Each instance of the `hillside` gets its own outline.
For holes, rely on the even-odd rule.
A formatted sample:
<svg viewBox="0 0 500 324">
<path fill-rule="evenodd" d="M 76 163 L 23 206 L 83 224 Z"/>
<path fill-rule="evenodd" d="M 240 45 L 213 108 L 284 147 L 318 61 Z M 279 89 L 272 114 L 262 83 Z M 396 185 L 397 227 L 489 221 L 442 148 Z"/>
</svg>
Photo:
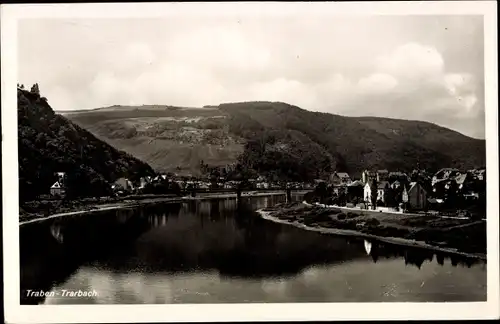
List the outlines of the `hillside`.
<svg viewBox="0 0 500 324">
<path fill-rule="evenodd" d="M 432 170 L 444 167 L 471 168 L 485 165 L 485 141 L 471 138 L 431 123 L 371 117 L 350 117 L 307 111 L 295 106 L 277 102 L 245 102 L 224 104 L 202 108 L 180 108 L 165 106 L 110 107 L 103 109 L 64 113 L 68 118 L 95 134 L 99 138 L 149 163 L 157 170 L 195 173 L 199 172 L 199 160 L 216 167 L 234 162 L 239 157 L 257 169 L 271 170 L 277 168 L 291 174 L 299 173 L 306 177 L 321 176 L 317 171 L 347 171 L 356 174 L 367 168 L 378 168 L 410 170 L 418 166 Z M 267 142 L 257 150 L 259 142 Z"/>
<path fill-rule="evenodd" d="M 105 191 L 108 187 L 107 183 L 125 175 L 134 176 L 141 174 L 153 174 L 154 172 L 151 167 L 128 154 L 117 150 L 111 146 L 99 140 L 89 132 L 76 125 L 64 117 L 55 113 L 45 99 L 38 94 L 18 89 L 18 136 L 20 201 L 32 199 L 38 195 L 49 193 L 50 187 L 56 180 L 54 172 L 66 172 L 68 185 L 72 185 L 67 195 L 80 196 L 92 195 Z"/>
</svg>

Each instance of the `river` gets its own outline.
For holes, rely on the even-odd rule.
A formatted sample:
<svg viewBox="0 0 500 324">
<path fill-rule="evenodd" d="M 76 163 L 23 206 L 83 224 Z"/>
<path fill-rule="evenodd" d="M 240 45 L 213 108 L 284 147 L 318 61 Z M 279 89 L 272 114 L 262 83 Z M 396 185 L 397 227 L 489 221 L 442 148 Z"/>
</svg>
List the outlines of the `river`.
<svg viewBox="0 0 500 324">
<path fill-rule="evenodd" d="M 284 196 L 244 198 L 239 205 L 234 198 L 174 204 L 168 204 L 52 219 L 20 227 L 21 259 L 21 304 L 141 304 L 200 303 L 287 302 L 415 302 L 486 301 L 486 262 L 417 249 L 311 232 L 259 218 L 255 210 L 284 201 Z M 88 292 L 88 296 L 69 296 L 70 292 Z M 34 293 L 41 291 L 46 295 Z"/>
</svg>

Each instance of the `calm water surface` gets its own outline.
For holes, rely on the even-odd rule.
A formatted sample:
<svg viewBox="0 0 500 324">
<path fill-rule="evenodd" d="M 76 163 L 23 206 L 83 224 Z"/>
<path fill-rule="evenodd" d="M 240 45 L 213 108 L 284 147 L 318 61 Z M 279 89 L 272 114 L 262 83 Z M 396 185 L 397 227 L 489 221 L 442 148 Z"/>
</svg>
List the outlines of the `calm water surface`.
<svg viewBox="0 0 500 324">
<path fill-rule="evenodd" d="M 402 247 L 305 231 L 297 228 L 260 219 L 255 213 L 256 209 L 282 202 L 284 196 L 246 198 L 238 205 L 234 199 L 217 200 L 179 204 L 170 204 L 57 219 L 21 226 L 21 304 L 95 304 L 293 302 L 351 302 L 486 301 L 486 266 L 485 262 L 438 254 L 420 249 Z M 73 291 L 96 291 L 97 297 L 63 297 L 62 290 Z M 53 296 L 28 296 L 28 290 L 52 292 Z"/>
</svg>

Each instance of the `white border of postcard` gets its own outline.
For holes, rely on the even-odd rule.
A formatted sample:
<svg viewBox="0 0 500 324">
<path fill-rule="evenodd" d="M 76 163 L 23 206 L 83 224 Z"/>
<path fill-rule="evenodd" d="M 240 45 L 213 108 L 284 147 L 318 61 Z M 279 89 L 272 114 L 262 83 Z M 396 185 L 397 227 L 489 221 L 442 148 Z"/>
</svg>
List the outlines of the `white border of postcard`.
<svg viewBox="0 0 500 324">
<path fill-rule="evenodd" d="M 496 1 L 417 1 L 413 2 L 329 2 L 212 3 L 152 3 L 104 4 L 9 4 L 1 6 L 1 45 L 2 151 L 4 263 L 4 298 L 6 323 L 124 322 L 251 321 L 347 320 L 430 319 L 491 319 L 499 317 L 499 237 L 498 170 L 498 135 L 497 114 L 498 110 L 497 35 Z M 463 14 L 484 16 L 486 132 L 488 178 L 487 183 L 488 232 L 487 243 L 487 302 L 465 303 L 336 303 L 267 304 L 140 305 L 82 305 L 30 306 L 20 305 L 19 258 L 18 182 L 16 100 L 17 53 L 16 22 L 22 18 L 93 18 L 158 17 L 172 15 L 223 15 L 230 12 L 245 15 L 329 14 L 334 15 L 456 15 Z"/>
</svg>

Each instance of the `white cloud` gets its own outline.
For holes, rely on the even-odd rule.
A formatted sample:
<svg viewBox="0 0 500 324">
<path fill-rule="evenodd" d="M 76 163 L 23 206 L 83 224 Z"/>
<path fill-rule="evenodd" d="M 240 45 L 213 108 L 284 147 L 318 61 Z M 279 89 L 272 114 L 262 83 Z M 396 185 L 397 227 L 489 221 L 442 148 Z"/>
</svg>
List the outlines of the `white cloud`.
<svg viewBox="0 0 500 324">
<path fill-rule="evenodd" d="M 358 85 L 358 92 L 361 94 L 369 94 L 374 92 L 376 93 L 387 92 L 393 90 L 398 84 L 398 80 L 394 76 L 387 74 L 380 73 L 376 73 L 364 78 L 361 78 L 358 82 L 357 87 Z"/>
<path fill-rule="evenodd" d="M 478 40 L 482 21 L 475 18 L 461 18 L 437 17 L 344 17 L 332 20 L 327 17 L 254 18 L 250 17 L 226 17 L 219 19 L 196 17 L 169 20 L 89 21 L 71 24 L 55 21 L 22 22 L 19 29 L 20 63 L 19 67 L 20 81 L 28 85 L 37 81 L 55 109 L 72 109 L 93 108 L 117 104 L 156 104 L 196 106 L 232 101 L 265 100 L 287 102 L 310 110 L 353 115 L 367 115 L 428 120 L 458 127 L 459 131 L 474 134 L 484 132 L 483 84 L 482 53 Z"/>
<path fill-rule="evenodd" d="M 223 69 L 227 69 L 235 73 L 257 69 L 262 69 L 266 67 L 270 60 L 270 53 L 264 48 L 253 42 L 239 30 L 234 28 L 210 27 L 193 30 L 186 33 L 181 33 L 172 38 L 167 41 L 166 52 L 173 60 L 185 62 L 202 69 L 206 68 L 218 70 Z"/>
<path fill-rule="evenodd" d="M 412 80 L 418 80 L 438 77 L 443 73 L 444 63 L 442 56 L 434 47 L 426 46 L 416 43 L 408 43 L 397 48 L 390 54 L 377 58 L 377 65 L 378 69 L 397 77 Z"/>
</svg>

